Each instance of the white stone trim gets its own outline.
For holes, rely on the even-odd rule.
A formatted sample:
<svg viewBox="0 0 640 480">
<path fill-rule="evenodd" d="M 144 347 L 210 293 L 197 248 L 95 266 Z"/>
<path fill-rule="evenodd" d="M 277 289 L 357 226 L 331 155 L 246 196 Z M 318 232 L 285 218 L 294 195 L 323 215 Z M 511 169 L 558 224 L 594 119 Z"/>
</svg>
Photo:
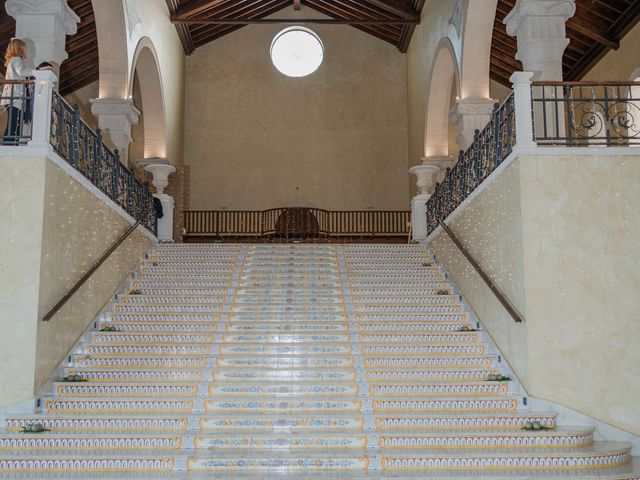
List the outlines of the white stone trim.
<svg viewBox="0 0 640 480">
<path fill-rule="evenodd" d="M 8 156 L 27 157 L 45 157 L 59 168 L 69 175 L 81 185 L 90 193 L 131 225 L 135 224 L 137 220 L 130 215 L 121 207 L 112 200 L 89 180 L 74 168 L 54 151 L 51 145 L 45 146 L 0 146 L 0 162 L 2 157 Z M 137 231 L 145 237 L 155 243 L 159 242 L 157 237 L 141 225 L 137 227 Z"/>
</svg>

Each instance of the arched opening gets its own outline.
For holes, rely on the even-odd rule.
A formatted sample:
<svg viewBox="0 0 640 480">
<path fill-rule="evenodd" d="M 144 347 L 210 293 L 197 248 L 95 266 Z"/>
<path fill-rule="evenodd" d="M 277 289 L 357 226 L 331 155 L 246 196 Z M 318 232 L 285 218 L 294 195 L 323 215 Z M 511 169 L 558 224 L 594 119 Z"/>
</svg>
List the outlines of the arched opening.
<svg viewBox="0 0 640 480">
<path fill-rule="evenodd" d="M 139 43 L 134 56 L 133 68 L 129 85 L 128 96 L 134 98 L 134 104 L 138 94 L 141 105 L 136 105 L 142 113 L 142 129 L 144 146 L 140 149 L 138 145 L 133 147 L 136 152 L 142 151 L 142 158 L 166 158 L 166 140 L 164 98 L 159 69 L 154 48 L 149 38 L 143 38 Z"/>
<path fill-rule="evenodd" d="M 457 64 L 453 47 L 448 39 L 443 39 L 439 45 L 433 65 L 428 97 L 425 127 L 425 157 L 450 157 L 450 124 L 449 115 L 459 91 L 459 78 Z"/>
</svg>

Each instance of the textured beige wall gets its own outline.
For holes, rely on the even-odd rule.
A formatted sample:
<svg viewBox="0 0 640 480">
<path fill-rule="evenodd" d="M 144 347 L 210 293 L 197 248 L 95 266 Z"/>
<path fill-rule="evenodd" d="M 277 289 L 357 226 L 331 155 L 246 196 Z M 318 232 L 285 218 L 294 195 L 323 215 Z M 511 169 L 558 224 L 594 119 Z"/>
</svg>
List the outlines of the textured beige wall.
<svg viewBox="0 0 640 480">
<path fill-rule="evenodd" d="M 606 156 L 566 156 L 560 157 L 526 157 L 521 160 L 522 213 L 529 352 L 530 361 L 529 388 L 533 395 L 566 405 L 636 434 L 640 434 L 640 409 L 636 400 L 640 397 L 640 298 L 640 211 L 640 163 L 637 156 L 622 157 Z"/>
<path fill-rule="evenodd" d="M 39 291 L 40 265 L 40 252 L 42 244 L 42 221 L 44 205 L 45 159 L 3 156 L 0 160 L 0 177 L 2 184 L 0 191 L 0 241 L 0 329 L 3 333 L 0 337 L 0 408 L 29 398 L 34 391 L 35 343 L 37 328 L 36 322 Z"/>
<path fill-rule="evenodd" d="M 325 45 L 325 59 L 319 70 L 305 78 L 289 78 L 278 72 L 269 59 L 269 48 L 274 35 L 284 27 L 278 25 L 245 27 L 198 49 L 187 61 L 185 162 L 191 166 L 190 209 L 261 209 L 286 206 L 309 206 L 334 209 L 408 209 L 409 199 L 407 177 L 407 127 L 405 57 L 393 46 L 351 27 L 321 25 L 313 26 Z M 281 14 L 290 17 L 296 13 L 288 9 Z M 301 15 L 309 15 L 309 9 L 303 9 Z"/>
<path fill-rule="evenodd" d="M 458 216 L 449 225 L 487 273 L 520 313 L 525 314 L 524 274 L 521 213 L 520 204 L 520 167 L 517 161 L 512 164 Z M 461 290 L 523 382 L 527 384 L 528 366 L 526 326 L 515 323 L 446 234 L 442 232 L 434 239 L 433 246 L 439 259 Z"/>
<path fill-rule="evenodd" d="M 498 344 L 531 395 L 559 403 L 635 434 L 640 434 L 640 411 L 636 403 L 640 395 L 640 351 L 637 347 L 640 336 L 640 306 L 637 293 L 640 289 L 640 215 L 636 206 L 640 204 L 640 164 L 635 157 L 595 156 L 521 157 L 509 167 L 453 222 L 453 229 L 512 302 L 525 315 L 526 323 L 520 326 L 514 324 L 484 286 L 441 234 L 433 244 L 437 254 Z"/>
<path fill-rule="evenodd" d="M 150 241 L 136 231 L 49 323 L 40 322 L 41 318 L 96 259 L 129 226 L 127 222 L 54 164 L 43 158 L 3 158 L 0 162 L 0 177 L 5 185 L 0 191 L 0 201 L 9 208 L 0 209 L 0 231 L 8 233 L 0 241 L 2 252 L 0 283 L 0 327 L 6 334 L 0 340 L 0 407 L 28 399 L 44 384 L 82 333 L 150 245 Z"/>
<path fill-rule="evenodd" d="M 632 80 L 631 75 L 635 72 L 637 76 L 640 76 L 640 47 L 640 23 L 639 23 L 627 33 L 620 42 L 620 48 L 607 53 L 602 60 L 595 65 L 582 79 L 586 81 L 623 81 Z"/>
</svg>

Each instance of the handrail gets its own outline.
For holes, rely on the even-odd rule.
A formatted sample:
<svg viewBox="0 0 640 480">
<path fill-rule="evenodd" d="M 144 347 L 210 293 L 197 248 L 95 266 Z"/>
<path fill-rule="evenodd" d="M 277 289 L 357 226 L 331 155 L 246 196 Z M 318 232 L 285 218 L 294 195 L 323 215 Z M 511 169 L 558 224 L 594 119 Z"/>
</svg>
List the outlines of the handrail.
<svg viewBox="0 0 640 480">
<path fill-rule="evenodd" d="M 137 220 L 135 224 L 133 225 L 123 234 L 119 238 L 110 248 L 103 253 L 89 269 L 53 307 L 43 316 L 42 321 L 49 321 L 84 284 L 91 276 L 106 260 L 129 236 L 141 223 L 141 220 Z"/>
<path fill-rule="evenodd" d="M 491 291 L 516 323 L 520 323 L 524 321 L 522 317 L 510 303 L 503 293 L 497 288 L 495 284 L 483 270 L 478 263 L 468 251 L 461 243 L 445 223 L 441 220 L 439 220 L 439 224 L 448 235 L 456 246 L 469 262 L 487 285 Z"/>
</svg>

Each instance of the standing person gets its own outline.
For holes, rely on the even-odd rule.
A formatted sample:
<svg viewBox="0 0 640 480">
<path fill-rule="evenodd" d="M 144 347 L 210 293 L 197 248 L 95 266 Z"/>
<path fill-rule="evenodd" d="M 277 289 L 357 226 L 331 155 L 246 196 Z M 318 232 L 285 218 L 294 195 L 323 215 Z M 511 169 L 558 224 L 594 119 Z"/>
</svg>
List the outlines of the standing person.
<svg viewBox="0 0 640 480">
<path fill-rule="evenodd" d="M 7 112 L 7 125 L 4 132 L 3 143 L 16 145 L 22 130 L 22 117 L 23 97 L 25 93 L 25 86 L 21 84 L 5 84 L 2 93 L 2 97 L 0 100 L 0 106 L 3 106 Z M 26 57 L 26 45 L 24 41 L 20 39 L 12 39 L 9 43 L 5 54 L 6 80 L 25 80 L 27 75 L 32 75 L 32 70 L 27 68 L 24 61 Z"/>
</svg>

